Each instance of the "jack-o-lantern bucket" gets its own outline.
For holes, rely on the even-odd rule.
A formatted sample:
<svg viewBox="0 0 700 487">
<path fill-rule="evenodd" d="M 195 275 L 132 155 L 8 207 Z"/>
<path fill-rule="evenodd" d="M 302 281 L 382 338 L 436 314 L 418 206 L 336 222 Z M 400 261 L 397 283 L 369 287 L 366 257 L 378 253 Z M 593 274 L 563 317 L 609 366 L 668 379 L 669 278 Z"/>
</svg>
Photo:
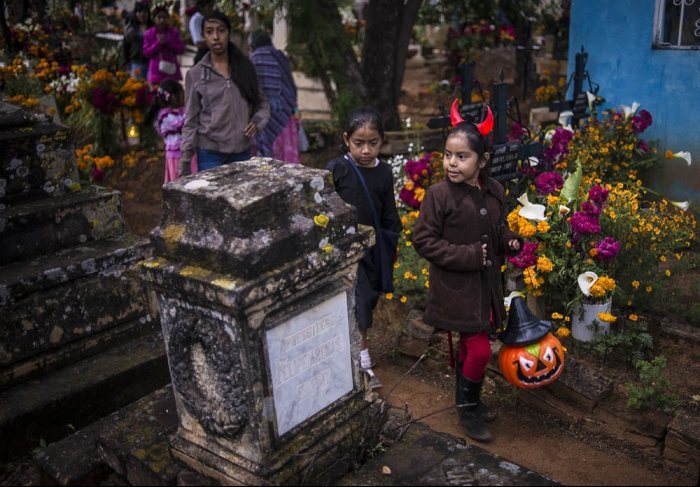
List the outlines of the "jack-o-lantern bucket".
<svg viewBox="0 0 700 487">
<path fill-rule="evenodd" d="M 561 375 L 564 365 L 564 350 L 558 339 L 549 332 L 552 326 L 551 322 L 540 320 L 531 312 L 521 297 L 514 297 L 511 301 L 508 325 L 505 331 L 498 336 L 503 343 L 499 355 L 499 368 L 508 382 L 520 388 L 537 388 L 551 383 Z"/>
<path fill-rule="evenodd" d="M 500 350 L 498 360 L 500 370 L 507 381 L 519 388 L 536 388 L 552 383 L 561 375 L 564 367 L 564 351 L 558 339 L 548 332 L 540 341 L 526 345 L 503 345 Z"/>
</svg>

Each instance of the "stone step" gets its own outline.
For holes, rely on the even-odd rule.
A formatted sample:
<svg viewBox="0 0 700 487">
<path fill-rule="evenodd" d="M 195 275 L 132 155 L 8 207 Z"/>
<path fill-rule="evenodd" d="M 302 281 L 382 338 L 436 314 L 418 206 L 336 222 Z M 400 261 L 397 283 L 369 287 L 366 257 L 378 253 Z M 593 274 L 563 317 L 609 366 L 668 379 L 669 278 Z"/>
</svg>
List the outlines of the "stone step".
<svg viewBox="0 0 700 487">
<path fill-rule="evenodd" d="M 34 458 L 47 483 L 63 485 L 97 485 L 113 471 L 126 481 L 126 485 L 215 485 L 208 480 L 174 461 L 169 454 L 170 436 L 176 432 L 178 420 L 172 386 L 167 384 L 132 403 L 36 453 Z"/>
<path fill-rule="evenodd" d="M 24 201 L 64 195 L 77 189 L 79 177 L 75 160 L 73 139 L 67 127 L 52 123 L 32 121 L 32 116 L 22 109 L 7 103 L 0 102 L 0 117 L 4 121 L 0 125 L 0 204 L 13 204 Z M 13 116 L 25 119 L 16 123 L 3 123 Z"/>
<path fill-rule="evenodd" d="M 3 310 L 3 326 L 0 330 L 0 390 L 94 354 L 133 335 L 136 328 L 153 329 L 146 292 L 134 269 L 138 262 L 150 257 L 151 249 L 147 239 L 129 234 L 123 234 L 115 238 L 89 242 L 84 245 L 38 257 L 31 261 L 15 263 L 0 267 L 0 304 Z"/>
<path fill-rule="evenodd" d="M 84 244 L 91 241 L 114 237 L 124 233 L 124 222 L 121 213 L 120 193 L 96 186 L 90 186 L 78 192 L 57 197 L 0 206 L 0 248 L 4 249 L 0 255 L 0 267 L 15 262 L 30 260 L 40 255 Z"/>
<path fill-rule="evenodd" d="M 77 430 L 146 395 L 170 381 L 169 372 L 161 332 L 157 330 L 143 335 L 139 335 L 125 343 L 29 382 L 18 385 L 0 393 L 0 436 L 3 440 L 0 444 L 0 459 L 14 458 L 22 455 L 38 445 L 41 439 L 49 443 L 64 437 L 71 431 Z"/>
</svg>

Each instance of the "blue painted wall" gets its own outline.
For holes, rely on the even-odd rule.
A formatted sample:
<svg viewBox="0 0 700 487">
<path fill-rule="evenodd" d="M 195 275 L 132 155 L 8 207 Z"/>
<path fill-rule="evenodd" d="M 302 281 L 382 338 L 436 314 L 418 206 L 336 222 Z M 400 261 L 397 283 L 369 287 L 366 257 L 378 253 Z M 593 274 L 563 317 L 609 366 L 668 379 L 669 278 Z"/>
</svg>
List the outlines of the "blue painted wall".
<svg viewBox="0 0 700 487">
<path fill-rule="evenodd" d="M 655 5 L 655 0 L 572 0 L 568 71 L 570 77 L 575 67 L 575 55 L 583 46 L 588 55 L 586 68 L 592 80 L 600 85 L 599 94 L 607 100 L 602 108 L 617 108 L 637 102 L 652 114 L 654 124 L 641 135 L 646 139 L 658 141 L 661 150 L 669 149 L 675 152 L 683 150 L 691 152 L 693 163 L 689 168 L 683 159 L 665 160 L 663 166 L 648 184 L 663 191 L 671 200 L 692 200 L 696 212 L 700 203 L 700 50 L 666 50 L 652 49 Z M 588 86 L 584 80 L 584 90 Z"/>
</svg>

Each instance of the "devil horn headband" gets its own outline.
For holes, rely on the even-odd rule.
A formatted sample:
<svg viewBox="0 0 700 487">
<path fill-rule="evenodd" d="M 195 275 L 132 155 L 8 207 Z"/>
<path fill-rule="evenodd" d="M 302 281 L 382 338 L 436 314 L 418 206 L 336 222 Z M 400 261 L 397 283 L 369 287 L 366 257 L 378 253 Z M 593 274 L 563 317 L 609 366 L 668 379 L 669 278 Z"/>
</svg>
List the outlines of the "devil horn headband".
<svg viewBox="0 0 700 487">
<path fill-rule="evenodd" d="M 485 120 L 480 123 L 475 125 L 482 136 L 486 136 L 492 131 L 494 123 L 494 119 L 493 114 L 489 106 L 487 104 L 487 114 Z M 458 104 L 458 99 L 455 99 L 452 104 L 450 112 L 450 116 L 451 122 L 453 127 L 460 123 L 465 121 L 460 114 Z"/>
</svg>

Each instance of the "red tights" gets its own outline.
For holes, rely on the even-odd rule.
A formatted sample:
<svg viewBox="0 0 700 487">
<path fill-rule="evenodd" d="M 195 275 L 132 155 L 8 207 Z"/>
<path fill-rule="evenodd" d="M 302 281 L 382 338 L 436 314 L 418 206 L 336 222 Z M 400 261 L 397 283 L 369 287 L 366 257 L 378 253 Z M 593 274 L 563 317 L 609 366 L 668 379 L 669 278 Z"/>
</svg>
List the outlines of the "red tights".
<svg viewBox="0 0 700 487">
<path fill-rule="evenodd" d="M 476 334 L 470 334 L 460 333 L 459 348 L 459 352 L 458 357 L 460 362 L 462 362 L 462 375 L 468 379 L 475 382 L 479 382 L 483 379 L 486 368 L 491 355 L 490 341 L 488 332 L 484 331 Z"/>
</svg>

